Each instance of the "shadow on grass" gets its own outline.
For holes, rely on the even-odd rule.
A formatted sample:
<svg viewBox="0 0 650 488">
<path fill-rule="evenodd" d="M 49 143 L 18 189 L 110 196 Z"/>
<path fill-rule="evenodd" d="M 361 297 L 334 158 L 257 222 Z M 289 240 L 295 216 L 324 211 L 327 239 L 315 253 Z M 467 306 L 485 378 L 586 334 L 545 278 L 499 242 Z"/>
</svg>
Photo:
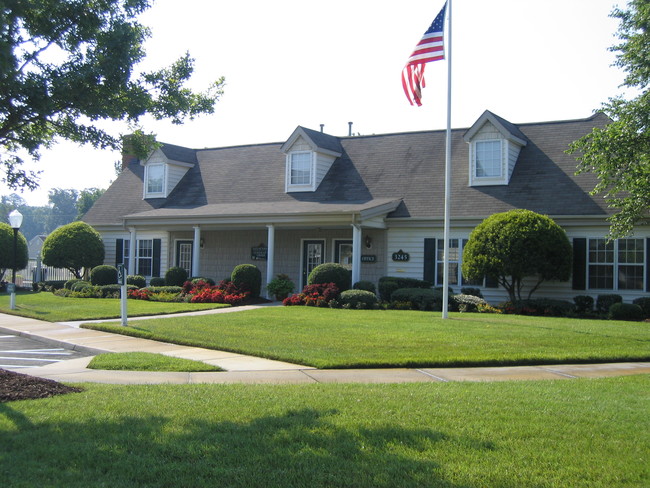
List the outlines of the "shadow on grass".
<svg viewBox="0 0 650 488">
<path fill-rule="evenodd" d="M 475 439 L 454 439 L 443 433 L 428 429 L 406 429 L 390 426 L 347 428 L 336 425 L 337 410 L 305 409 L 257 418 L 247 422 L 220 421 L 217 416 L 212 420 L 171 420 L 162 416 L 137 417 L 126 414 L 102 421 L 71 422 L 51 420 L 33 422 L 6 404 L 0 404 L 0 444 L 3 448 L 0 465 L 4 486 L 129 486 L 328 487 L 335 486 L 364 487 L 413 487 L 420 486 L 462 488 L 446 479 L 444 471 L 431 454 L 436 445 L 445 443 L 471 451 L 494 450 L 494 446 Z"/>
</svg>

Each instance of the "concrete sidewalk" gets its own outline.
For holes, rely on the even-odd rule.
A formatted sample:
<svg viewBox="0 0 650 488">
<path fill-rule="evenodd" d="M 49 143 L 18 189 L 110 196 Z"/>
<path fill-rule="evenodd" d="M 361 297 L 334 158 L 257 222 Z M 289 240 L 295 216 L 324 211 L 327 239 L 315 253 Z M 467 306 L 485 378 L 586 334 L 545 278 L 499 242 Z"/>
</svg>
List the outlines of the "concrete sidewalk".
<svg viewBox="0 0 650 488">
<path fill-rule="evenodd" d="M 650 374 L 650 362 L 506 367 L 391 369 L 328 370 L 319 370 L 306 366 L 221 351 L 184 346 L 79 328 L 79 323 L 52 323 L 0 313 L 0 331 L 28 337 L 70 349 L 92 354 L 141 351 L 201 361 L 224 368 L 225 372 L 196 373 L 107 371 L 86 369 L 91 357 L 60 362 L 41 367 L 20 369 L 20 373 L 67 382 L 91 382 L 121 384 L 252 383 L 392 383 L 425 382 L 566 379 L 585 377 L 602 377 L 638 374 Z M 210 313 L 226 313 L 243 308 L 215 310 Z"/>
</svg>

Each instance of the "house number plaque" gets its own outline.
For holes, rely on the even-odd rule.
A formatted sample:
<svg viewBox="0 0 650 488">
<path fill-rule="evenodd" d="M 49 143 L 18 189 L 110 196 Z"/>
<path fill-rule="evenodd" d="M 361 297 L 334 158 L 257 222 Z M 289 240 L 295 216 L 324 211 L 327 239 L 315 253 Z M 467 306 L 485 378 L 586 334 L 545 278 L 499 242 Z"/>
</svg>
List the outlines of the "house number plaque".
<svg viewBox="0 0 650 488">
<path fill-rule="evenodd" d="M 402 262 L 406 262 L 410 260 L 410 254 L 405 252 L 404 251 L 400 249 L 399 251 L 392 254 L 392 259 L 393 261 Z"/>
</svg>

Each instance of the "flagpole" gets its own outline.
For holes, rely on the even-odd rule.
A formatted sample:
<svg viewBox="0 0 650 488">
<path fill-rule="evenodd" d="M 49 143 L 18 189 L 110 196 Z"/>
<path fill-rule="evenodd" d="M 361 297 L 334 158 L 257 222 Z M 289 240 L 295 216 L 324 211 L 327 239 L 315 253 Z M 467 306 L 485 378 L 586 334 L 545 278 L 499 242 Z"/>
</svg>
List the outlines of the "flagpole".
<svg viewBox="0 0 650 488">
<path fill-rule="evenodd" d="M 444 240 L 443 281 L 442 319 L 448 319 L 449 281 L 449 244 L 450 222 L 451 179 L 451 87 L 452 77 L 451 73 L 452 61 L 452 0 L 447 0 L 448 35 L 447 50 L 447 67 L 448 71 L 447 90 L 447 117 L 446 140 L 445 163 L 445 192 L 444 215 L 444 227 L 443 236 Z"/>
</svg>

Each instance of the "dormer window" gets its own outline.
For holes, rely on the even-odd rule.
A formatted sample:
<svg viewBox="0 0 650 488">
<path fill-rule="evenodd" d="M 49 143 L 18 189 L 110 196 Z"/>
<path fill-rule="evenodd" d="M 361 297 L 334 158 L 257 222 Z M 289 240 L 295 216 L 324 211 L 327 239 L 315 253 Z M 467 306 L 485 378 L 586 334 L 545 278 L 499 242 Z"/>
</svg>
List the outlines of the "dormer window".
<svg viewBox="0 0 650 488">
<path fill-rule="evenodd" d="M 489 141 L 476 141 L 474 154 L 475 156 L 475 178 L 501 178 L 502 174 L 502 163 L 501 140 L 491 140 Z"/>
<path fill-rule="evenodd" d="M 164 195 L 165 165 L 163 164 L 149 164 L 145 167 L 146 193 L 145 198 Z"/>
<path fill-rule="evenodd" d="M 469 186 L 508 185 L 510 181 L 522 148 L 527 145 L 527 138 L 518 127 L 502 118 L 486 110 L 462 138 L 470 145 L 469 156 Z"/>
<path fill-rule="evenodd" d="M 290 186 L 301 185 L 311 185 L 312 163 L 312 152 L 294 152 L 289 154 L 290 162 Z"/>
</svg>

